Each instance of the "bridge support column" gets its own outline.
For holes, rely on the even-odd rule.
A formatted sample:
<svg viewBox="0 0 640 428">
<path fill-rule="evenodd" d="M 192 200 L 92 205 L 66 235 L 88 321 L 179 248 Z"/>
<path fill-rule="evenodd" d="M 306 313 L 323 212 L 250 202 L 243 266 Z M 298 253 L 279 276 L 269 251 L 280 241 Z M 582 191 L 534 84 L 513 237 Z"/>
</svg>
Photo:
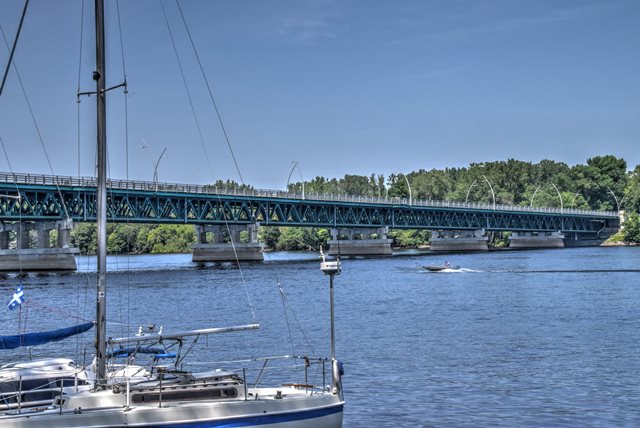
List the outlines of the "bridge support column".
<svg viewBox="0 0 640 428">
<path fill-rule="evenodd" d="M 531 249 L 554 248 L 564 248 L 564 235 L 559 232 L 512 232 L 512 233 L 509 239 L 510 241 L 509 248 L 514 249 Z"/>
<path fill-rule="evenodd" d="M 9 232 L 5 230 L 1 231 L 0 232 L 0 250 L 4 250 L 9 249 Z"/>
<path fill-rule="evenodd" d="M 478 230 L 447 230 L 433 231 L 430 244 L 430 251 L 456 252 L 477 251 L 488 251 L 488 239 L 484 231 L 483 229 Z"/>
<path fill-rule="evenodd" d="M 258 241 L 257 235 L 258 227 L 257 223 L 248 225 L 231 225 L 227 226 L 217 225 L 196 225 L 196 244 L 193 245 L 193 250 L 192 261 L 197 262 L 211 262 L 256 261 L 263 261 L 262 245 Z M 249 235 L 249 242 L 241 243 L 240 240 L 242 231 L 247 231 Z M 207 237 L 209 233 L 213 234 L 212 240 Z"/>
<path fill-rule="evenodd" d="M 70 247 L 70 231 L 73 225 L 71 220 L 54 222 L 41 222 L 2 224 L 0 234 L 0 271 L 73 271 L 77 269 L 76 256 L 79 252 L 77 248 Z M 56 230 L 58 235 L 58 247 L 51 247 L 50 234 L 52 230 Z M 35 232 L 35 247 L 31 246 L 31 231 Z"/>
<path fill-rule="evenodd" d="M 329 242 L 330 245 L 328 254 L 334 256 L 392 256 L 391 246 L 392 240 L 387 238 L 388 231 L 388 227 L 381 228 L 336 229 L 331 229 L 332 238 Z M 346 235 L 346 239 L 339 238 Z M 373 235 L 377 235 L 374 239 Z"/>
</svg>

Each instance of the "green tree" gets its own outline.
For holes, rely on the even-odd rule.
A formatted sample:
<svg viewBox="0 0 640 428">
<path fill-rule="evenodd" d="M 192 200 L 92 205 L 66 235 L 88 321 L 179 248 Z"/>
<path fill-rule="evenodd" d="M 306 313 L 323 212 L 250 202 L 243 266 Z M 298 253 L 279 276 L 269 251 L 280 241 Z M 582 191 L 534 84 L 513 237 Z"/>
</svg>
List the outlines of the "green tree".
<svg viewBox="0 0 640 428">
<path fill-rule="evenodd" d="M 626 215 L 623 232 L 623 238 L 625 242 L 630 243 L 640 243 L 640 215 L 637 213 L 631 213 Z"/>
<path fill-rule="evenodd" d="M 129 253 L 134 254 L 142 252 L 146 246 L 140 247 L 138 240 L 138 234 L 142 228 L 149 228 L 149 226 L 134 224 L 119 224 L 115 225 L 108 225 L 107 250 L 110 253 L 125 254 Z"/>
<path fill-rule="evenodd" d="M 96 254 L 97 248 L 97 226 L 92 223 L 77 223 L 71 233 L 71 245 L 78 248 L 81 254 Z"/>
<path fill-rule="evenodd" d="M 195 240 L 195 232 L 192 226 L 188 225 L 158 225 L 148 233 L 147 243 L 150 248 L 152 253 L 179 253 L 189 251 Z"/>
<path fill-rule="evenodd" d="M 620 201 L 627 183 L 627 165 L 625 160 L 616 158 L 615 156 L 608 155 L 606 156 L 598 156 L 587 160 L 587 165 L 576 165 L 572 170 L 573 181 L 576 186 L 575 191 L 581 193 L 588 202 L 592 209 L 601 210 L 616 210 L 617 208 L 612 191 Z"/>
<path fill-rule="evenodd" d="M 298 250 L 318 250 L 321 245 L 325 246 L 329 238 L 329 235 L 326 229 L 302 227 L 281 227 L 280 229 L 281 235 L 277 245 L 276 249 L 281 250 L 287 250 L 291 251 Z"/>
<path fill-rule="evenodd" d="M 259 240 L 264 243 L 265 247 L 268 249 L 274 249 L 277 247 L 279 239 L 281 235 L 280 229 L 278 227 L 268 226 L 263 226 L 259 228 L 258 235 Z"/>
<path fill-rule="evenodd" d="M 403 248 L 410 248 L 428 244 L 431 237 L 431 232 L 427 230 L 401 229 L 397 229 L 389 232 L 388 237 L 392 239 L 392 246 Z"/>
<path fill-rule="evenodd" d="M 638 165 L 630 175 L 628 181 L 627 185 L 625 189 L 623 205 L 624 209 L 629 212 L 638 213 L 640 212 L 640 165 Z"/>
</svg>

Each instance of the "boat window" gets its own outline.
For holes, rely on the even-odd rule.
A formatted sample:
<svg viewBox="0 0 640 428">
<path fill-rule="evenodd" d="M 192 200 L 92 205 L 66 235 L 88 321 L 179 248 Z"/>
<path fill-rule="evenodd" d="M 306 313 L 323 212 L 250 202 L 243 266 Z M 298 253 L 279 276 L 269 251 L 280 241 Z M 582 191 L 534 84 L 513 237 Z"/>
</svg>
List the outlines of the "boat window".
<svg viewBox="0 0 640 428">
<path fill-rule="evenodd" d="M 75 384 L 75 379 L 70 377 L 65 377 L 67 378 L 61 378 L 57 380 L 55 386 L 59 388 L 61 387 L 61 382 L 63 387 L 73 387 Z M 79 379 L 78 384 L 79 385 L 83 384 L 82 383 Z"/>
<path fill-rule="evenodd" d="M 9 382 L 1 382 L 0 385 L 0 393 L 8 393 L 15 392 L 17 389 L 17 382 L 13 382 L 11 381 Z"/>
<path fill-rule="evenodd" d="M 176 390 L 168 390 L 162 392 L 162 401 L 199 400 L 212 399 L 237 398 L 237 390 L 234 388 L 226 388 L 224 389 L 210 389 L 200 390 L 196 389 Z M 155 391 L 144 393 L 134 394 L 132 397 L 132 403 L 141 403 L 158 402 L 160 399 L 160 393 Z"/>
<path fill-rule="evenodd" d="M 36 390 L 36 391 L 25 393 L 22 396 L 22 402 L 25 403 L 35 401 L 46 401 L 51 400 L 59 393 L 55 391 L 40 391 Z"/>
<path fill-rule="evenodd" d="M 24 391 L 38 389 L 42 389 L 55 387 L 55 379 L 40 378 L 42 379 L 38 379 L 24 380 L 22 382 L 22 390 Z"/>
</svg>

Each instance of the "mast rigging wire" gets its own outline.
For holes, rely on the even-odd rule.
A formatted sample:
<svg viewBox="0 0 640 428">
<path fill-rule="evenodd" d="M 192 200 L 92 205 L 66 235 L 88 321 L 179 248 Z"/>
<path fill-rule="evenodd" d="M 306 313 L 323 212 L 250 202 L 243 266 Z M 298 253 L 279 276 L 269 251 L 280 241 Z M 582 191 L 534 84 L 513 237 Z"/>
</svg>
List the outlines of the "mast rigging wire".
<svg viewBox="0 0 640 428">
<path fill-rule="evenodd" d="M 128 115 L 128 92 L 126 66 L 121 18 L 120 7 L 120 0 L 116 0 L 116 4 L 117 18 L 120 48 L 124 87 L 124 108 L 125 142 L 125 177 L 128 182 L 129 179 L 129 138 Z M 130 306 L 130 263 L 131 241 L 131 237 L 127 230 L 126 236 L 127 246 L 127 273 L 126 298 L 127 302 L 126 327 L 126 335 L 130 334 L 131 327 L 130 320 L 131 311 Z M 126 193 L 128 199 L 129 194 L 129 190 L 127 186 Z M 127 227 L 129 224 L 129 220 L 127 217 Z M 123 308 L 122 303 L 118 307 Z"/>
<path fill-rule="evenodd" d="M 16 202 L 18 205 L 19 220 L 19 224 L 22 224 L 22 199 L 20 191 L 18 185 L 14 179 L 14 184 L 16 188 L 17 198 Z M 8 164 L 11 174 L 14 175 L 14 171 L 3 140 L 0 135 L 0 144 Z M 21 280 L 23 272 L 22 267 L 22 258 L 18 256 L 19 272 L 19 284 L 22 284 Z M 23 233 L 22 228 L 18 228 L 18 232 L 16 237 L 17 241 L 16 243 L 18 248 L 21 238 L 21 234 Z"/>
<path fill-rule="evenodd" d="M 175 0 L 178 9 L 188 37 L 190 43 L 198 64 L 202 76 L 205 82 L 209 96 L 214 108 L 225 139 L 234 163 L 237 172 L 241 182 L 244 186 L 244 181 L 235 155 L 219 108 L 214 96 L 213 91 L 205 72 L 186 20 L 181 7 L 179 0 Z M 285 317 L 290 339 L 292 352 L 295 354 L 291 328 L 287 312 L 288 304 L 286 300 L 286 295 L 278 279 L 276 278 L 278 288 L 281 296 Z M 304 331 L 297 317 L 293 308 L 289 307 L 293 316 L 297 323 L 299 328 L 303 335 L 308 347 L 314 352 L 309 340 Z M 237 259 L 237 254 L 234 247 L 234 253 Z M 233 246 L 233 240 L 231 242 Z"/>
<path fill-rule="evenodd" d="M 10 53 L 7 65 L 4 72 L 2 81 L 0 85 L 0 95 L 1 97 L 6 81 L 12 62 L 15 51 L 22 27 L 26 13 L 29 2 L 29 0 L 25 0 L 25 4 L 22 13 L 14 42 L 10 50 Z M 6 43 L 6 37 L 5 40 Z"/>
<path fill-rule="evenodd" d="M 160 4 L 165 22 L 170 38 L 174 53 L 175 54 L 179 69 L 186 92 L 191 111 L 193 115 L 200 140 L 211 176 L 213 177 L 214 175 L 210 159 L 203 136 L 202 130 L 197 117 L 191 94 L 189 90 L 184 71 L 178 53 L 173 34 L 171 30 L 167 15 L 164 6 L 164 4 L 161 0 Z"/>
<path fill-rule="evenodd" d="M 13 67 L 19 82 L 22 91 L 37 133 L 39 141 L 44 153 L 51 175 L 55 175 L 50 158 L 47 152 L 43 137 L 39 127 L 27 93 L 23 83 L 15 61 L 13 61 Z M 70 218 L 61 190 L 57 181 L 56 180 L 55 184 L 64 212 L 65 217 L 68 221 Z M 7 48 L 10 48 L 5 34 L 1 26 L 0 25 L 0 32 Z"/>
<path fill-rule="evenodd" d="M 205 142 L 197 116 L 189 88 L 187 84 L 184 72 L 178 53 L 174 38 L 170 26 L 163 2 L 161 0 L 160 4 L 173 49 L 179 68 L 188 99 L 194 119 L 205 154 L 208 166 L 212 179 L 214 178 L 213 170 L 211 164 L 206 148 Z M 235 243 L 234 242 L 226 214 L 223 217 L 227 231 L 231 239 L 230 241 L 239 271 L 246 296 L 252 315 L 254 321 L 257 320 L 255 309 L 250 297 L 243 271 L 240 264 Z M 222 200 L 218 194 L 218 201 L 222 204 Z"/>
<path fill-rule="evenodd" d="M 80 123 L 81 125 L 80 94 L 81 75 L 82 61 L 82 56 L 84 25 L 84 18 L 85 2 L 86 1 L 82 0 L 81 4 L 80 25 L 79 59 L 78 64 L 77 87 L 77 158 L 78 178 L 82 177 L 81 176 L 81 130 Z"/>
<path fill-rule="evenodd" d="M 176 3 L 190 42 L 192 48 L 196 58 L 201 73 L 204 80 L 211 100 L 215 110 L 220 125 L 235 166 L 237 172 L 241 182 L 244 186 L 244 181 L 235 155 L 230 142 L 220 111 L 213 95 L 213 92 L 205 73 L 199 56 L 197 51 L 188 26 L 180 5 L 178 0 L 176 0 Z"/>
</svg>

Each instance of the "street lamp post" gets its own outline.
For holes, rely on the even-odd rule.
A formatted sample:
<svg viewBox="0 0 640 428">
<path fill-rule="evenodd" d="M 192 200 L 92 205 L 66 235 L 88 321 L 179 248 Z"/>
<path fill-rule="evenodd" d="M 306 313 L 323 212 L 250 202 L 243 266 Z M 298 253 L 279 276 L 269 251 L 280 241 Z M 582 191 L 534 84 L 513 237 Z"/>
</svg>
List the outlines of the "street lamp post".
<svg viewBox="0 0 640 428">
<path fill-rule="evenodd" d="M 622 203 L 622 202 L 626 196 L 626 195 L 619 201 L 617 197 L 613 191 L 608 187 L 607 188 L 608 190 L 612 195 L 613 196 L 616 203 L 618 214 L 620 211 L 620 207 Z"/>
<path fill-rule="evenodd" d="M 494 191 L 491 184 L 485 175 L 481 175 L 483 179 L 489 186 L 492 196 L 493 204 L 493 208 L 495 211 L 496 207 L 496 200 Z M 465 198 L 465 205 L 468 201 L 468 198 L 470 194 L 471 189 L 476 185 L 477 185 L 477 179 L 475 179 L 469 187 Z"/>
<path fill-rule="evenodd" d="M 562 230 L 564 229 L 564 225 L 563 206 L 563 202 L 561 194 L 557 186 L 552 182 L 550 182 L 550 183 L 556 191 L 558 195 L 560 201 L 561 209 L 560 213 L 561 215 L 561 228 Z"/>
<path fill-rule="evenodd" d="M 578 195 L 580 195 L 580 192 L 576 192 L 572 200 L 571 207 L 571 209 L 573 209 L 575 201 Z"/>
<path fill-rule="evenodd" d="M 165 146 L 156 160 L 152 154 L 148 145 L 143 141 L 144 144 L 140 147 L 143 150 L 149 150 L 148 152 L 150 156 L 152 162 L 153 168 L 153 181 L 156 193 L 158 189 L 158 168 L 160 163 L 162 159 L 166 157 L 165 154 L 168 148 Z"/>
<path fill-rule="evenodd" d="M 561 209 L 561 214 L 563 214 L 563 202 L 561 194 L 557 186 L 552 182 L 549 182 L 556 191 L 558 195 L 560 201 Z"/>
<path fill-rule="evenodd" d="M 494 191 L 490 182 L 485 175 L 482 175 L 483 179 L 486 181 L 490 188 L 492 194 L 493 202 L 493 208 L 495 212 L 496 206 L 496 200 Z"/>
<path fill-rule="evenodd" d="M 299 173 L 302 185 L 302 198 L 304 201 L 305 197 L 305 186 L 303 176 L 301 170 L 299 166 L 299 162 L 297 161 L 291 161 L 292 167 L 287 180 L 287 184 L 286 186 L 288 192 L 288 188 L 293 171 L 297 168 Z"/>
<path fill-rule="evenodd" d="M 530 207 L 534 207 L 533 206 L 534 199 L 538 191 L 540 190 L 541 186 L 540 184 L 535 190 L 531 198 L 530 205 Z"/>
<path fill-rule="evenodd" d="M 468 201 L 468 198 L 470 194 L 471 189 L 477 184 L 477 179 L 473 181 L 471 185 L 470 185 L 466 194 L 465 201 L 465 205 Z"/>
<path fill-rule="evenodd" d="M 407 184 L 409 192 L 409 206 L 413 205 L 412 204 L 412 192 L 410 184 L 406 176 L 407 175 L 402 174 Z"/>
</svg>

